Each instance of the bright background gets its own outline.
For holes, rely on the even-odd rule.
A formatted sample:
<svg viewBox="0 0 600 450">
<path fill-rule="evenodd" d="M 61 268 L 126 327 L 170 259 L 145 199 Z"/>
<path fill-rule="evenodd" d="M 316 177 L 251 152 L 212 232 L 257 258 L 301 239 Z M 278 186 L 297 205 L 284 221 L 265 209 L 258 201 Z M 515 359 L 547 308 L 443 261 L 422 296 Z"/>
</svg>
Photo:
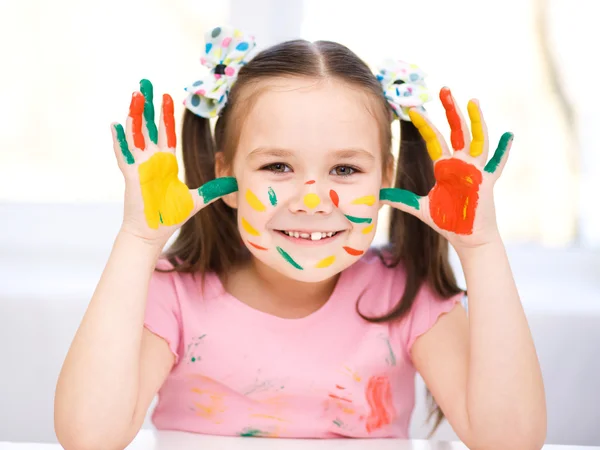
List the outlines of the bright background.
<svg viewBox="0 0 600 450">
<path fill-rule="evenodd" d="M 22 0 L 0 0 L 0 209 L 3 219 L 0 232 L 0 440 L 52 440 L 52 396 L 58 370 L 106 259 L 122 213 L 123 179 L 114 161 L 109 123 L 125 120 L 130 96 L 140 78 L 151 79 L 158 97 L 168 91 L 176 101 L 176 116 L 182 116 L 183 87 L 198 78 L 204 32 L 215 25 L 230 23 L 256 36 L 260 48 L 291 38 L 336 40 L 348 46 L 374 67 L 386 56 L 418 63 L 428 74 L 428 82 L 433 91 L 448 84 L 463 106 L 472 96 L 480 99 L 489 126 L 492 149 L 504 131 L 514 131 L 515 139 L 510 159 L 496 190 L 498 218 L 543 366 L 549 401 L 549 443 L 600 444 L 600 405 L 598 348 L 600 344 L 600 205 L 598 183 L 600 172 L 600 135 L 597 131 L 600 69 L 595 57 L 594 43 L 600 42 L 597 20 L 600 3 L 587 0 L 505 0 L 497 3 L 472 0 L 375 0 L 356 2 L 325 0 L 235 0 L 212 2 L 201 0 L 105 0 L 101 2 Z M 412 429 L 414 437 L 423 437 L 423 403 L 418 404 Z M 427 110 L 444 131 L 444 111 L 436 101 Z M 435 437 L 450 440 L 454 435 L 446 424 Z M 380 227 L 376 241 L 383 242 L 386 227 Z"/>
</svg>

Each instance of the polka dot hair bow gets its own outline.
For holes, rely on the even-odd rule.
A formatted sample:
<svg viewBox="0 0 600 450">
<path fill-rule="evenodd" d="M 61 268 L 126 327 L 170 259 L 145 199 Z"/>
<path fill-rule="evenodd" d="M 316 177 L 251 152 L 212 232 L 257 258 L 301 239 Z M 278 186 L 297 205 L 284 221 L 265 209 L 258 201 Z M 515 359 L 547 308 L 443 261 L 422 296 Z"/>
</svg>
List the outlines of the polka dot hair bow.
<svg viewBox="0 0 600 450">
<path fill-rule="evenodd" d="M 407 121 L 411 121 L 408 115 L 409 108 L 415 107 L 424 112 L 423 104 L 432 99 L 430 94 L 424 82 L 425 74 L 418 66 L 398 60 L 387 60 L 382 65 L 379 71 L 376 75 L 382 86 L 385 97 L 395 113 L 396 118 Z"/>
<path fill-rule="evenodd" d="M 183 104 L 191 111 L 200 117 L 211 118 L 216 117 L 226 103 L 230 89 L 234 82 L 241 67 L 249 61 L 256 44 L 253 36 L 246 36 L 238 29 L 226 27 L 216 27 L 205 34 L 205 46 L 203 55 L 200 62 L 209 69 L 209 73 L 202 78 L 186 88 L 188 94 Z"/>
</svg>

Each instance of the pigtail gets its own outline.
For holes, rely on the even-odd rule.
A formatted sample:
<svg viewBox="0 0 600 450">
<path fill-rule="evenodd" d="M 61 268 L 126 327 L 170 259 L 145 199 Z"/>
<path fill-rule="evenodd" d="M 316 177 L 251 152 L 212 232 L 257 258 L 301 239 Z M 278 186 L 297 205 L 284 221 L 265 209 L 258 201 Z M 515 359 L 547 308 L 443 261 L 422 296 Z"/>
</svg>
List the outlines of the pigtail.
<svg viewBox="0 0 600 450">
<path fill-rule="evenodd" d="M 204 208 L 182 226 L 177 237 L 165 255 L 176 271 L 187 272 L 198 272 L 203 275 L 212 272 L 222 275 L 238 261 L 242 250 L 241 239 L 238 229 L 236 211 L 228 206 L 222 201 L 216 201 L 208 207 Z M 183 162 L 185 173 L 185 182 L 189 188 L 197 188 L 209 181 L 215 179 L 215 161 L 217 148 L 211 132 L 210 121 L 185 109 L 183 121 L 182 138 Z M 217 122 L 216 130 L 221 130 L 223 125 L 220 118 Z"/>
</svg>

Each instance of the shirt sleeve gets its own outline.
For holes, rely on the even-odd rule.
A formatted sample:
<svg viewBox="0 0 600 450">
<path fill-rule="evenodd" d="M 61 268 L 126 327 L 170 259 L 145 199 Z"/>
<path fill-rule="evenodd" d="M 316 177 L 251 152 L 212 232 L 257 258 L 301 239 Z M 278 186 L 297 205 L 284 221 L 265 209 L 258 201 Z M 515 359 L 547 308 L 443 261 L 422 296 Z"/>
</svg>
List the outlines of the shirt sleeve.
<svg viewBox="0 0 600 450">
<path fill-rule="evenodd" d="M 429 286 L 424 284 L 417 295 L 408 316 L 406 331 L 404 338 L 406 355 L 409 355 L 413 344 L 418 337 L 425 333 L 433 327 L 441 315 L 450 312 L 456 304 L 461 303 L 464 294 L 460 293 L 450 298 L 446 299 L 442 298 L 435 294 Z"/>
<path fill-rule="evenodd" d="M 144 325 L 147 329 L 167 342 L 169 347 L 175 358 L 175 363 L 177 363 L 179 356 L 178 350 L 181 339 L 181 311 L 174 278 L 176 273 L 163 273 L 155 271 L 152 276 L 149 285 L 145 315 Z"/>
</svg>

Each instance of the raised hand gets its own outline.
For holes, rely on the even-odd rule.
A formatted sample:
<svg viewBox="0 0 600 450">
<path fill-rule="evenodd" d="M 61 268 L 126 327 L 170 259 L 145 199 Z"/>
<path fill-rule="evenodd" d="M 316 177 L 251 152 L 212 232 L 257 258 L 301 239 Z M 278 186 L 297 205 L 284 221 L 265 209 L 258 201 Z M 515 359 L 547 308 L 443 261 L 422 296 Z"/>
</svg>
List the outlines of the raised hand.
<svg viewBox="0 0 600 450">
<path fill-rule="evenodd" d="M 484 244 L 496 238 L 498 234 L 493 197 L 493 186 L 501 174 L 507 159 L 513 137 L 512 133 L 504 133 L 491 160 L 486 165 L 489 144 L 487 129 L 477 100 L 470 100 L 467 107 L 471 124 L 472 140 L 465 121 L 449 89 L 443 87 L 440 92 L 440 99 L 445 109 L 451 132 L 451 142 L 455 153 L 451 153 L 442 135 L 429 120 L 415 109 L 410 110 L 409 115 L 412 122 L 417 128 L 425 141 L 429 155 L 434 162 L 434 172 L 436 183 L 427 196 L 421 197 L 409 191 L 393 188 L 380 190 L 380 201 L 416 216 L 446 237 L 456 247 L 471 247 Z"/>
<path fill-rule="evenodd" d="M 164 243 L 172 235 L 174 231 L 205 206 L 224 195 L 237 191 L 237 184 L 234 178 L 222 178 L 210 181 L 198 189 L 189 189 L 178 177 L 178 163 L 175 155 L 176 141 L 173 100 L 168 94 L 164 94 L 158 130 L 155 123 L 152 83 L 143 79 L 140 83 L 140 92 L 133 93 L 125 131 L 119 123 L 112 123 L 113 144 L 118 163 L 125 179 L 125 208 L 122 229 L 145 239 Z"/>
</svg>

